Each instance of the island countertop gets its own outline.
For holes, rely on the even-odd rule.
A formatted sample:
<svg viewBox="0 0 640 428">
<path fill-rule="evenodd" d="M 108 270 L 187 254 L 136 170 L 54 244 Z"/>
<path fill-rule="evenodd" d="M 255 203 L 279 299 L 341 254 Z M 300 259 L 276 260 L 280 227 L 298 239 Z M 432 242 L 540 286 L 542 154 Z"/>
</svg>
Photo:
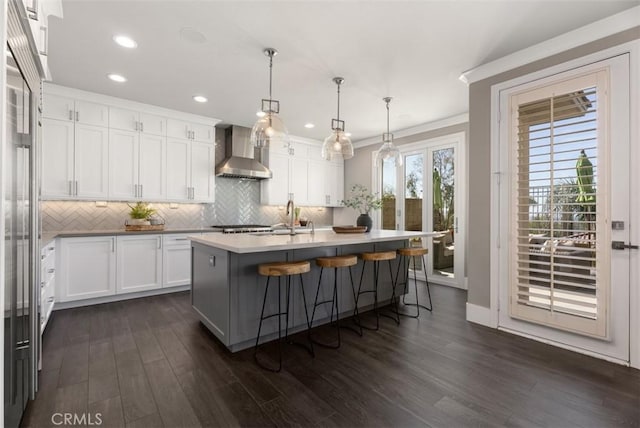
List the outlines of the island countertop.
<svg viewBox="0 0 640 428">
<path fill-rule="evenodd" d="M 354 244 L 393 241 L 412 238 L 438 236 L 440 232 L 432 232 L 381 230 L 376 229 L 366 233 L 357 233 L 339 234 L 329 230 L 316 231 L 315 234 L 307 233 L 299 233 L 295 235 L 267 234 L 218 234 L 206 236 L 190 236 L 189 238 L 194 242 L 235 253 L 242 254 L 297 249 L 350 245 Z"/>
</svg>

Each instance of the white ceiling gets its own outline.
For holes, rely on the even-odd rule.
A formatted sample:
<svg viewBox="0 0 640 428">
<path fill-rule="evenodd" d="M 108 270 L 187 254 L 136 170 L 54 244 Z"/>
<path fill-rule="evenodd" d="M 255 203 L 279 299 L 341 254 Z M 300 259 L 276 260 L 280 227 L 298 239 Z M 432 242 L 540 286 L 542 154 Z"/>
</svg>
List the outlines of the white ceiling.
<svg viewBox="0 0 640 428">
<path fill-rule="evenodd" d="M 227 123 L 252 126 L 262 98 L 268 98 L 268 58 L 261 53 L 265 47 L 275 47 L 280 53 L 274 60 L 273 97 L 281 102 L 281 115 L 291 134 L 321 140 L 329 134 L 331 119 L 336 115 L 336 87 L 332 80 L 335 75 L 345 77 L 341 97 L 341 117 L 355 142 L 384 132 L 386 113 L 382 97 L 391 95 L 391 130 L 398 130 L 465 113 L 468 109 L 468 89 L 458 78 L 462 72 L 637 5 L 637 1 L 595 0 L 547 1 L 295 1 L 163 1 L 63 0 L 64 19 L 50 18 L 49 41 L 49 61 L 54 83 L 220 119 Z M 138 42 L 138 49 L 129 50 L 118 46 L 112 41 L 113 34 L 128 34 Z M 183 28 L 201 33 L 207 40 L 199 43 L 180 35 Z M 107 79 L 106 74 L 116 72 L 128 77 L 127 83 L 117 84 Z M 208 104 L 197 104 L 191 98 L 195 93 L 209 97 Z M 314 129 L 303 128 L 307 121 L 316 124 Z"/>
</svg>

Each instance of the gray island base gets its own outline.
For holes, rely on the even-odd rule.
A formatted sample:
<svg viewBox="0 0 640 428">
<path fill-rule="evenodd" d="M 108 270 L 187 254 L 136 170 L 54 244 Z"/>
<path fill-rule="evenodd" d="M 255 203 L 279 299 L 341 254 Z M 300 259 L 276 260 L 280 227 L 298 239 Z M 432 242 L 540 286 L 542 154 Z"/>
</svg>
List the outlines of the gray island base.
<svg viewBox="0 0 640 428">
<path fill-rule="evenodd" d="M 310 317 L 321 269 L 315 265 L 314 258 L 377 251 L 395 250 L 408 246 L 410 239 L 433 236 L 433 232 L 414 232 L 373 230 L 366 234 L 337 234 L 332 231 L 319 231 L 314 234 L 283 235 L 233 234 L 220 234 L 190 237 L 192 242 L 192 305 L 204 325 L 232 352 L 248 348 L 255 344 L 267 278 L 258 275 L 257 268 L 259 264 L 271 262 L 310 260 L 312 270 L 303 276 L 304 288 Z M 306 322 L 299 276 L 292 278 L 289 324 L 289 332 L 294 333 L 306 329 Z M 355 304 L 350 284 L 348 269 L 338 269 L 338 298 L 342 317 L 351 317 Z M 392 283 L 387 262 L 381 262 L 378 293 L 379 307 L 389 303 L 392 295 Z M 278 318 L 274 317 L 263 322 L 261 344 L 276 339 L 278 335 Z M 319 300 L 331 299 L 333 287 L 333 269 L 325 269 L 322 279 Z M 329 322 L 331 304 L 317 307 L 313 327 Z M 275 313 L 278 309 L 277 287 L 270 287 L 264 313 Z M 373 294 L 361 295 L 358 309 L 362 312 L 373 309 Z M 373 282 L 373 264 L 368 262 L 363 279 L 363 289 L 371 289 Z M 352 270 L 356 291 L 364 263 L 360 261 Z M 392 271 L 395 278 L 400 258 L 392 261 Z M 285 305 L 284 294 L 285 282 L 283 279 L 282 309 Z M 404 273 L 401 268 L 399 283 L 404 282 Z M 403 287 L 398 287 L 397 293 L 403 292 Z"/>
</svg>

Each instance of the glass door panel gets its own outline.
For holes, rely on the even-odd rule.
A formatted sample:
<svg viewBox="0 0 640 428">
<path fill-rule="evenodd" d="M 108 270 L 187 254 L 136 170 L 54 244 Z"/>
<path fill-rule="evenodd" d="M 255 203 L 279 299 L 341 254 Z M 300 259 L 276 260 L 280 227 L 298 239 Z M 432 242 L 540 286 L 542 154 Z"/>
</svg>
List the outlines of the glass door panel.
<svg viewBox="0 0 640 428">
<path fill-rule="evenodd" d="M 382 197 L 383 203 L 382 208 L 381 221 L 382 229 L 391 230 L 396 230 L 398 227 L 396 216 L 397 216 L 397 168 L 393 159 L 383 161 L 381 182 L 382 186 Z"/>
<path fill-rule="evenodd" d="M 432 229 L 442 233 L 432 240 L 433 275 L 448 278 L 455 278 L 455 224 L 456 220 L 455 205 L 455 175 L 456 171 L 455 164 L 455 147 L 438 148 L 431 151 L 432 167 L 432 195 L 431 202 L 433 225 Z"/>
</svg>

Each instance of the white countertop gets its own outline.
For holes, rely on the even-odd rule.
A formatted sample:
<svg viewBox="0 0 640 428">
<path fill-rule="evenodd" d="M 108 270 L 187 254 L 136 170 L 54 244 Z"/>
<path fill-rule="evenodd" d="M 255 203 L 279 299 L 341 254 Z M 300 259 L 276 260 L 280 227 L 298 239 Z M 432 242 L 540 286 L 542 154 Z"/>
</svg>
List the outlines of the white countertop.
<svg viewBox="0 0 640 428">
<path fill-rule="evenodd" d="M 389 241 L 395 241 L 419 237 L 428 237 L 440 235 L 440 232 L 415 232 L 388 230 L 373 230 L 367 233 L 338 234 L 330 230 L 319 230 L 315 234 L 303 233 L 293 235 L 273 235 L 239 234 L 214 234 L 206 236 L 188 236 L 192 241 L 205 245 L 236 253 L 250 253 L 321 247 L 351 245 L 356 244 Z"/>
</svg>

